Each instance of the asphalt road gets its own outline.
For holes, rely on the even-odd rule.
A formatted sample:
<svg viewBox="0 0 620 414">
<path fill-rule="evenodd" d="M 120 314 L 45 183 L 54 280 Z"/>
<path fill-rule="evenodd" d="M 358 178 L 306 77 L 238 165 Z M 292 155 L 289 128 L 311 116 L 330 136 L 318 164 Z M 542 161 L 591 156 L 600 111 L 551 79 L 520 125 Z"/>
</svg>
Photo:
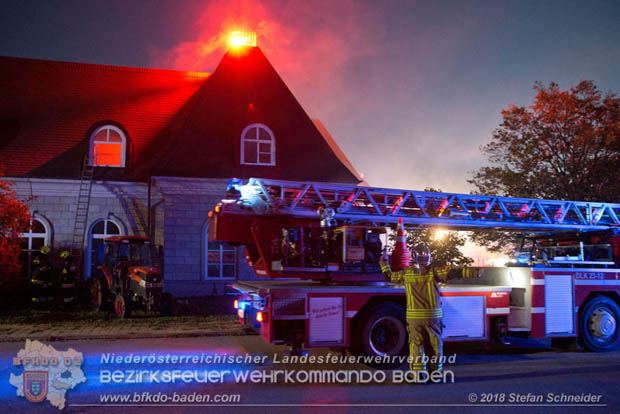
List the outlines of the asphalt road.
<svg viewBox="0 0 620 414">
<path fill-rule="evenodd" d="M 218 337 L 56 342 L 48 343 L 60 352 L 72 348 L 84 354 L 85 360 L 82 369 L 88 380 L 67 391 L 65 413 L 192 413 L 215 412 L 286 413 L 293 412 L 358 413 L 413 412 L 417 413 L 456 412 L 575 413 L 620 412 L 619 374 L 620 370 L 620 351 L 598 354 L 581 351 L 555 351 L 542 342 L 513 340 L 512 345 L 448 344 L 445 349 L 446 355 L 456 354 L 456 362 L 444 368 L 454 373 L 454 383 L 418 385 L 391 382 L 401 370 L 376 371 L 362 364 L 299 363 L 293 364 L 282 361 L 287 353 L 284 347 L 267 344 L 258 336 Z M 59 412 L 47 401 L 35 404 L 16 396 L 16 388 L 9 383 L 10 373 L 21 374 L 22 368 L 13 366 L 12 361 L 24 343 L 0 343 L 0 405 L 5 413 L 28 413 Z M 195 376 L 192 382 L 186 383 L 177 378 L 174 383 L 163 383 L 163 371 L 189 371 Z M 310 384 L 309 371 L 325 371 L 338 372 L 340 382 L 322 383 L 318 377 Z M 203 358 L 201 362 L 149 362 L 148 357 L 167 356 Z M 213 362 L 206 359 L 218 356 L 247 356 L 254 357 L 254 362 L 236 361 Z M 145 363 L 105 363 L 104 358 L 120 357 L 145 357 Z M 359 383 L 350 371 L 372 375 L 374 380 L 368 383 Z M 233 371 L 255 375 L 258 383 L 252 382 L 251 377 L 235 379 Z M 129 401 L 102 401 L 111 396 L 125 396 Z M 565 399 L 586 396 L 591 402 L 571 402 Z M 327 348 L 310 353 L 316 356 L 331 354 Z M 210 398 L 198 404 L 181 398 Z M 276 383 L 271 383 L 273 372 L 282 371 Z M 129 382 L 137 379 L 136 371 L 143 371 L 141 383 Z M 120 371 L 117 378 L 121 383 L 113 383 L 113 371 Z M 216 399 L 231 399 L 230 403 L 212 402 Z"/>
</svg>

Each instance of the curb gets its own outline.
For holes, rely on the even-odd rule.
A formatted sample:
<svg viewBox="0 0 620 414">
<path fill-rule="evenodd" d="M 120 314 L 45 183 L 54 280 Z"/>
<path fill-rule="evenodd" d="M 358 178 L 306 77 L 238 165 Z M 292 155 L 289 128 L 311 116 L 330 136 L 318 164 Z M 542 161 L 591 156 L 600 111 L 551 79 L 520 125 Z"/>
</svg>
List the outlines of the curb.
<svg viewBox="0 0 620 414">
<path fill-rule="evenodd" d="M 109 334 L 96 334 L 90 335 L 86 334 L 48 335 L 35 334 L 27 336 L 13 337 L 6 337 L 0 338 L 0 343 L 23 342 L 28 339 L 48 342 L 61 341 L 86 340 L 116 340 L 139 339 L 172 338 L 199 337 L 228 336 L 243 336 L 255 334 L 252 330 L 242 328 L 242 329 L 227 330 L 221 331 L 189 331 L 167 332 Z"/>
</svg>

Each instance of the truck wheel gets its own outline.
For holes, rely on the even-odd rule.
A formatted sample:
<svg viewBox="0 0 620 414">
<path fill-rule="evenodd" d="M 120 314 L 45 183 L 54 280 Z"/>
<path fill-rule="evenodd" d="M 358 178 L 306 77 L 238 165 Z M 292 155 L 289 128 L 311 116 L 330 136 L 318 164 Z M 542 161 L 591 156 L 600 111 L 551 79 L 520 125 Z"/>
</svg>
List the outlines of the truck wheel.
<svg viewBox="0 0 620 414">
<path fill-rule="evenodd" d="M 579 327 L 580 329 L 580 341 L 585 348 L 591 351 L 597 352 L 608 351 L 617 347 L 620 342 L 620 336 L 618 333 L 618 323 L 620 320 L 620 309 L 616 303 L 610 298 L 603 296 L 597 296 L 587 303 L 580 315 Z"/>
<path fill-rule="evenodd" d="M 114 309 L 117 316 L 121 318 L 129 318 L 131 315 L 131 303 L 130 299 L 126 296 L 121 294 L 117 294 L 114 303 Z"/>
<path fill-rule="evenodd" d="M 356 342 L 358 354 L 373 356 L 389 356 L 406 355 L 407 349 L 408 338 L 405 319 L 405 310 L 397 304 L 393 303 L 384 303 L 371 309 L 364 315 L 360 321 L 359 335 Z M 399 361 L 388 363 L 379 363 L 373 362 L 367 365 L 377 368 L 393 368 L 401 365 Z"/>
<path fill-rule="evenodd" d="M 91 304 L 93 309 L 97 311 L 101 311 L 105 310 L 106 302 L 107 290 L 100 278 L 92 278 L 90 286 L 91 290 Z"/>
</svg>

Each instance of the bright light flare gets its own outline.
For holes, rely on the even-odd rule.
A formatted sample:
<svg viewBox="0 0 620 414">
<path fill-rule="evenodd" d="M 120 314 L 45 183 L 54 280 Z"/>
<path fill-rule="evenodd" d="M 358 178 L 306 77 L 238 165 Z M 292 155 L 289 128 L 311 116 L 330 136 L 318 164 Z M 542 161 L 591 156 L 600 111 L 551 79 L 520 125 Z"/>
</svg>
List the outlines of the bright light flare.
<svg viewBox="0 0 620 414">
<path fill-rule="evenodd" d="M 233 31 L 231 34 L 229 44 L 230 42 L 230 46 L 237 48 L 243 46 L 248 46 L 255 47 L 257 43 L 256 40 L 257 37 L 256 32 L 250 31 Z"/>
<path fill-rule="evenodd" d="M 506 265 L 510 260 L 508 257 L 503 256 L 501 257 L 492 258 L 488 260 L 488 264 L 492 267 L 505 267 Z"/>
<path fill-rule="evenodd" d="M 445 239 L 448 234 L 449 234 L 449 230 L 445 230 L 439 229 L 441 230 L 436 230 L 434 235 L 434 239 L 439 241 L 440 240 Z"/>
</svg>

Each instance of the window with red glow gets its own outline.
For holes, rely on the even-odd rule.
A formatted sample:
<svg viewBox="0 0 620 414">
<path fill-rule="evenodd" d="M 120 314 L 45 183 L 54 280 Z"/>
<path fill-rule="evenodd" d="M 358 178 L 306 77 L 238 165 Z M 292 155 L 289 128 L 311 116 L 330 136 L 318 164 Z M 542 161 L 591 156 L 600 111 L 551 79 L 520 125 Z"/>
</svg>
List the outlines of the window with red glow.
<svg viewBox="0 0 620 414">
<path fill-rule="evenodd" d="M 271 166 L 275 165 L 275 141 L 273 133 L 267 126 L 258 123 L 249 125 L 244 129 L 241 135 L 241 164 L 254 165 L 262 165 Z"/>
<path fill-rule="evenodd" d="M 91 164 L 95 166 L 125 167 L 126 141 L 125 135 L 121 129 L 112 125 L 106 125 L 96 129 L 91 136 L 90 145 L 90 154 Z"/>
</svg>

